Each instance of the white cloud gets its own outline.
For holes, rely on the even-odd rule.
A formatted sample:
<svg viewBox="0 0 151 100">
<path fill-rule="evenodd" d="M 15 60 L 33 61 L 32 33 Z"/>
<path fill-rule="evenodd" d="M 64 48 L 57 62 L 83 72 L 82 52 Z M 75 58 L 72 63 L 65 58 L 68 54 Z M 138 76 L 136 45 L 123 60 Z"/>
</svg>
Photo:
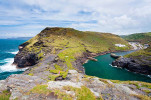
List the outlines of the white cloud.
<svg viewBox="0 0 151 100">
<path fill-rule="evenodd" d="M 35 0 L 9 0 L 7 1 L 2 1 L 5 3 L 0 4 L 0 30 L 1 28 L 0 34 L 3 32 L 8 33 L 12 31 L 17 34 L 21 32 L 22 34 L 25 32 L 34 34 L 39 31 L 43 28 L 47 26 L 56 26 L 73 27 L 77 29 L 83 30 L 109 32 L 113 32 L 117 34 L 127 34 L 135 32 L 144 32 L 151 31 L 150 29 L 151 23 L 151 4 L 150 0 L 88 0 Z M 14 25 L 13 28 L 9 28 L 12 26 L 7 26 L 8 30 L 4 31 L 2 25 Z M 13 29 L 11 30 L 8 29 Z"/>
</svg>

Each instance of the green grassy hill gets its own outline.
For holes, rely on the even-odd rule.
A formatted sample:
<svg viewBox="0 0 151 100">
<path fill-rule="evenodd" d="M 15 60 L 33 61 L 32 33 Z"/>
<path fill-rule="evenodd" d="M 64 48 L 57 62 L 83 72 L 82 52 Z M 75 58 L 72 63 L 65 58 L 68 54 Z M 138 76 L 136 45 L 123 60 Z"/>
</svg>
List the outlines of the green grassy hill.
<svg viewBox="0 0 151 100">
<path fill-rule="evenodd" d="M 120 36 L 123 38 L 128 41 L 135 41 L 145 44 L 143 43 L 147 43 L 151 42 L 151 32 L 147 32 L 149 33 L 138 33 L 125 36 Z"/>
<path fill-rule="evenodd" d="M 72 64 L 71 62 L 75 61 L 77 58 L 82 56 L 84 52 L 95 53 L 99 53 L 107 51 L 123 50 L 127 50 L 130 49 L 128 42 L 116 35 L 114 35 L 110 33 L 89 32 L 85 32 L 76 30 L 71 28 L 47 28 L 42 31 L 38 35 L 26 42 L 28 45 L 23 49 L 29 52 L 33 52 L 37 54 L 39 59 L 42 59 L 44 56 L 44 54 L 49 54 L 47 53 L 53 54 L 57 54 L 60 60 L 65 61 L 68 67 L 68 68 L 72 68 Z M 125 47 L 116 47 L 115 44 L 123 44 L 127 46 Z"/>
</svg>

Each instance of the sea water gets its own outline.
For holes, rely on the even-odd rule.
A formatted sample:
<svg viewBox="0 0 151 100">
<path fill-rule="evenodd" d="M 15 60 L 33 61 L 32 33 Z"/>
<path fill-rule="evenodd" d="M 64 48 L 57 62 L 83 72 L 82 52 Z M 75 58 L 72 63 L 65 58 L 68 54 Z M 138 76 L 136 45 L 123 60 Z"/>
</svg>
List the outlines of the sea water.
<svg viewBox="0 0 151 100">
<path fill-rule="evenodd" d="M 14 57 L 18 52 L 18 46 L 26 41 L 27 40 L 21 40 L 15 39 L 17 40 L 13 39 L 0 39 L 0 80 L 6 79 L 7 77 L 13 74 L 18 74 L 22 73 L 25 69 L 17 69 L 15 65 L 12 65 L 13 61 L 14 61 Z"/>
<path fill-rule="evenodd" d="M 129 81 L 139 81 L 150 82 L 151 84 L 151 78 L 149 76 L 136 73 L 131 72 L 125 69 L 117 68 L 116 66 L 112 66 L 111 64 L 115 59 L 110 56 L 110 54 L 105 54 L 107 55 L 103 55 L 96 57 L 95 58 L 99 61 L 97 62 L 93 61 L 89 61 L 83 65 L 85 69 L 85 71 L 87 75 L 96 76 L 101 78 L 114 80 Z M 129 51 L 125 52 L 119 52 L 114 54 L 121 55 L 122 55 L 122 56 L 130 53 L 134 51 Z"/>
</svg>

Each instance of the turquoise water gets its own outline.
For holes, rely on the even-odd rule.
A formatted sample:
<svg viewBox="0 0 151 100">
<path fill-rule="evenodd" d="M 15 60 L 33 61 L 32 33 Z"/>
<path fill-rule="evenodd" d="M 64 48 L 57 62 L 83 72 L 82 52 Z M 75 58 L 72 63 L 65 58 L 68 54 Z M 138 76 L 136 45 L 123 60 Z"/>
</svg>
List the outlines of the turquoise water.
<svg viewBox="0 0 151 100">
<path fill-rule="evenodd" d="M 23 40 L 7 39 L 0 39 L 0 80 L 6 79 L 6 78 L 12 74 L 19 74 L 23 72 L 23 70 L 19 70 L 15 68 L 17 67 L 15 66 L 10 65 L 12 64 L 14 60 L 14 56 L 16 55 L 18 50 L 18 46 L 26 41 L 27 40 Z"/>
<path fill-rule="evenodd" d="M 134 73 L 132 72 L 127 71 L 127 70 L 115 67 L 112 67 L 111 65 L 112 61 L 116 60 L 115 59 L 111 57 L 110 58 L 110 54 L 105 54 L 107 55 L 102 55 L 94 58 L 98 59 L 98 62 L 92 61 L 89 60 L 88 62 L 83 65 L 85 69 L 86 74 L 88 75 L 95 76 L 106 79 L 119 80 L 126 81 L 130 80 L 133 81 L 136 80 L 134 81 L 139 81 L 150 82 L 151 84 L 151 78 L 147 77 L 149 76 Z M 134 51 L 129 51 L 127 52 L 122 52 L 116 53 L 114 54 L 121 55 L 125 55 L 130 53 Z"/>
</svg>

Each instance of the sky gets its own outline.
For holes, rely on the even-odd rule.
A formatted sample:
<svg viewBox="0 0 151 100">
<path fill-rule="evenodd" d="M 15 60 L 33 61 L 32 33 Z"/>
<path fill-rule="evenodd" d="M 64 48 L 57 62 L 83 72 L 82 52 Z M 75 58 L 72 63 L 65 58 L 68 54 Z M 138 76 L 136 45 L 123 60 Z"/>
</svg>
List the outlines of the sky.
<svg viewBox="0 0 151 100">
<path fill-rule="evenodd" d="M 113 33 L 119 35 L 123 35 L 142 32 L 150 32 L 151 30 L 151 0 L 0 0 L 0 38 L 13 37 L 29 37 L 34 36 L 37 34 L 46 27 L 69 27 L 77 29 L 83 31 L 89 31 L 108 32 Z"/>
</svg>

